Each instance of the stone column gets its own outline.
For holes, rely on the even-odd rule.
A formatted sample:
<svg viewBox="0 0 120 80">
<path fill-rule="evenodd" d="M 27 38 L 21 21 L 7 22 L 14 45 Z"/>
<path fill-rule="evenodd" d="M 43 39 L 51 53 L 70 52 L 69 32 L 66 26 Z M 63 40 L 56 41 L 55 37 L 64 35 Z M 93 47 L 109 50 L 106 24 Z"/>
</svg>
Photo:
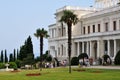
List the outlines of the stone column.
<svg viewBox="0 0 120 80">
<path fill-rule="evenodd" d="M 107 53 L 110 57 L 110 40 L 107 40 L 107 49 L 108 49 Z"/>
<path fill-rule="evenodd" d="M 100 54 L 99 54 L 101 58 L 103 56 L 105 51 L 104 50 L 104 41 L 102 40 L 100 40 L 100 49 L 99 47 L 100 51 Z"/>
<path fill-rule="evenodd" d="M 88 56 L 92 57 L 92 41 L 90 41 L 90 55 Z"/>
<path fill-rule="evenodd" d="M 116 55 L 116 38 L 114 41 L 114 58 Z"/>
<path fill-rule="evenodd" d="M 97 57 L 100 57 L 100 41 L 98 39 L 97 44 Z"/>
<path fill-rule="evenodd" d="M 89 52 L 90 54 L 89 49 L 89 40 L 87 43 L 87 53 L 89 57 Z"/>
</svg>

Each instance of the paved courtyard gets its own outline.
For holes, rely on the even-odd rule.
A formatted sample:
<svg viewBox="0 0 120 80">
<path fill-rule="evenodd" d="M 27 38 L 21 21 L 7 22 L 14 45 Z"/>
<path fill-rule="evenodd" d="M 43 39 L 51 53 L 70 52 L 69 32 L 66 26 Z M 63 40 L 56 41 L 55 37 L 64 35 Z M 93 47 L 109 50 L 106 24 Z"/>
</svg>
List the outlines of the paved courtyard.
<svg viewBox="0 0 120 80">
<path fill-rule="evenodd" d="M 120 66 L 90 66 L 88 67 L 84 67 L 87 68 L 94 68 L 107 69 L 120 69 Z"/>
</svg>

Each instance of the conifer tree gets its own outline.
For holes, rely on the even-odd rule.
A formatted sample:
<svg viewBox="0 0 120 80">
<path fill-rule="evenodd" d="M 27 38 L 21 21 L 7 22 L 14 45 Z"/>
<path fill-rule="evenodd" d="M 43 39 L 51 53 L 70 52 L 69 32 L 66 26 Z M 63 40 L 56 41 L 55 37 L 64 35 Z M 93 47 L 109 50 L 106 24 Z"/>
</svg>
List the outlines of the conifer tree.
<svg viewBox="0 0 120 80">
<path fill-rule="evenodd" d="M 9 56 L 9 62 L 13 62 L 14 60 L 12 52 Z"/>
<path fill-rule="evenodd" d="M 16 61 L 16 51 L 15 48 L 13 54 L 14 52 L 14 61 Z"/>
<path fill-rule="evenodd" d="M 19 60 L 19 50 L 17 48 L 17 60 Z"/>
<path fill-rule="evenodd" d="M 20 47 L 19 59 L 21 60 L 24 65 L 27 64 L 31 64 L 29 65 L 33 64 L 34 60 L 33 47 L 32 41 L 30 35 L 25 42 L 23 46 Z"/>
<path fill-rule="evenodd" d="M 1 58 L 1 63 L 5 62 L 4 61 L 3 50 L 1 52 L 0 60 Z"/>
<path fill-rule="evenodd" d="M 5 63 L 7 63 L 8 62 L 7 51 L 6 49 L 5 51 Z"/>
</svg>

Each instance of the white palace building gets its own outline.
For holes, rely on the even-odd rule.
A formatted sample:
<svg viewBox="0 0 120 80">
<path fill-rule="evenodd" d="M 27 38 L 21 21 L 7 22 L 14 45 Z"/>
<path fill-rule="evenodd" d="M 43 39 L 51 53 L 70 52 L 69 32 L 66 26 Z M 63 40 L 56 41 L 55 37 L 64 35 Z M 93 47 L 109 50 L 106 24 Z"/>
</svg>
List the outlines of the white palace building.
<svg viewBox="0 0 120 80">
<path fill-rule="evenodd" d="M 74 57 L 79 55 L 82 53 L 87 53 L 89 57 L 94 59 L 94 61 L 99 58 L 103 56 L 104 54 L 108 54 L 113 60 L 115 58 L 116 54 L 120 49 L 120 7 L 119 0 L 95 0 L 95 6 L 87 8 L 74 7 L 70 6 L 66 6 L 57 10 L 56 11 L 55 15 L 56 23 L 51 25 L 49 25 L 49 34 L 50 36 L 48 40 L 48 46 L 50 54 L 55 58 L 56 58 L 60 61 L 63 60 L 68 59 L 68 49 L 67 30 L 67 26 L 64 22 L 63 26 L 59 21 L 62 15 L 64 10 L 70 10 L 74 12 L 78 17 L 79 18 L 79 22 L 75 25 L 72 26 L 72 57 Z"/>
</svg>

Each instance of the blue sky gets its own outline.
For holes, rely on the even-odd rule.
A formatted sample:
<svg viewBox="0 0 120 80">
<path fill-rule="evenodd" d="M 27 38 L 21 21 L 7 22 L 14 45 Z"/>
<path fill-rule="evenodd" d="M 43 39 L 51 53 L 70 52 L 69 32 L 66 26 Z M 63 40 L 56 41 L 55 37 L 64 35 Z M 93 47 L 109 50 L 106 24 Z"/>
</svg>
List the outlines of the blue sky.
<svg viewBox="0 0 120 80">
<path fill-rule="evenodd" d="M 35 38 L 33 34 L 35 33 L 36 29 L 40 28 L 44 28 L 43 27 L 47 30 L 48 30 L 48 25 L 55 23 L 54 14 L 57 11 L 55 10 L 64 6 L 70 5 L 73 6 L 88 7 L 92 5 L 94 5 L 94 0 L 0 0 L 0 51 L 3 50 L 7 49 L 7 54 L 12 53 L 14 48 L 17 49 L 19 49 L 20 46 L 24 44 L 24 42 L 27 38 L 29 35 L 33 38 L 32 39 L 34 50 L 34 52 L 36 56 L 39 55 L 39 40 L 36 38 Z M 44 53 L 48 48 L 48 44 L 47 40 L 45 40 L 44 45 Z"/>
</svg>

